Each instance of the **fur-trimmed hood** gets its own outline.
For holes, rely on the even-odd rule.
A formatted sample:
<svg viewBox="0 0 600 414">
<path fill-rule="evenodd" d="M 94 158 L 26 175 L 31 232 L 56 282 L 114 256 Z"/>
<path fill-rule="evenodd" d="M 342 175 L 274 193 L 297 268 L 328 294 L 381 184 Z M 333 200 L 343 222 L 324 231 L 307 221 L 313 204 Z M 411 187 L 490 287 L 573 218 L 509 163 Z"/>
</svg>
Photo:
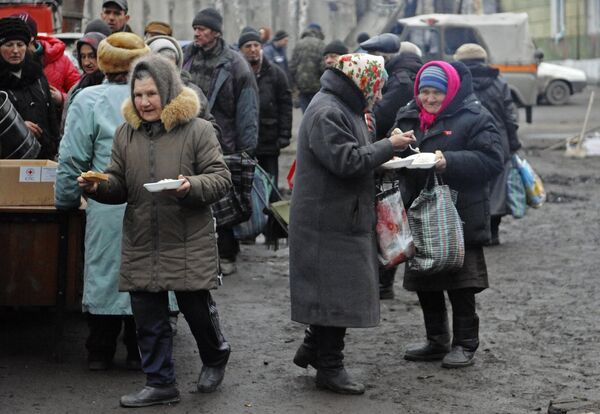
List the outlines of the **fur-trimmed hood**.
<svg viewBox="0 0 600 414">
<path fill-rule="evenodd" d="M 184 86 L 182 92 L 162 109 L 161 117 L 161 121 L 164 126 L 167 133 L 177 126 L 188 122 L 197 117 L 200 111 L 200 103 L 196 93 L 190 88 Z M 141 126 L 143 121 L 138 114 L 130 97 L 123 103 L 122 112 L 127 123 L 137 130 Z"/>
</svg>

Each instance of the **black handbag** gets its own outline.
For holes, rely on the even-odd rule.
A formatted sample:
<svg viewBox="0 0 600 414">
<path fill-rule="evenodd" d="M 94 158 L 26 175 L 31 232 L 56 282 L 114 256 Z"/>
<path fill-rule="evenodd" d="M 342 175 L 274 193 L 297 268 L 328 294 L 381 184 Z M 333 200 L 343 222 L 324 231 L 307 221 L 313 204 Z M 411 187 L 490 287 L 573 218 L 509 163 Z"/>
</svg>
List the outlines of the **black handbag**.
<svg viewBox="0 0 600 414">
<path fill-rule="evenodd" d="M 217 227 L 232 226 L 246 221 L 251 217 L 252 211 L 252 203 L 251 199 L 252 187 L 256 162 L 247 153 L 243 152 L 234 154 L 224 155 L 224 159 L 231 173 L 233 185 L 228 194 L 216 202 L 212 204 L 212 211 L 217 223 Z"/>
</svg>

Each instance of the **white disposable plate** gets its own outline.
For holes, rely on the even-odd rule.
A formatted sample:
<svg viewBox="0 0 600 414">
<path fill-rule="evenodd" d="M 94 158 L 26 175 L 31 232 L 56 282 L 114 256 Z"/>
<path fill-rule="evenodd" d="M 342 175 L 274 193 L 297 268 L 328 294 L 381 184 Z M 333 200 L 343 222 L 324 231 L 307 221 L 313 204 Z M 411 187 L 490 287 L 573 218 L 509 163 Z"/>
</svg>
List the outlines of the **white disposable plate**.
<svg viewBox="0 0 600 414">
<path fill-rule="evenodd" d="M 176 180 L 162 181 L 151 183 L 147 183 L 143 184 L 145 189 L 150 192 L 159 192 L 164 190 L 177 189 L 184 181 L 184 179 L 178 179 Z"/>
<path fill-rule="evenodd" d="M 406 158 L 394 157 L 394 158 L 386 162 L 381 165 L 381 168 L 388 169 L 396 169 L 406 167 L 414 161 L 408 157 Z"/>
<path fill-rule="evenodd" d="M 414 169 L 427 169 L 432 167 L 438 162 L 435 159 L 435 153 L 420 153 L 418 154 L 414 154 L 410 156 L 406 157 L 406 159 L 412 159 L 412 163 L 405 168 Z"/>
</svg>

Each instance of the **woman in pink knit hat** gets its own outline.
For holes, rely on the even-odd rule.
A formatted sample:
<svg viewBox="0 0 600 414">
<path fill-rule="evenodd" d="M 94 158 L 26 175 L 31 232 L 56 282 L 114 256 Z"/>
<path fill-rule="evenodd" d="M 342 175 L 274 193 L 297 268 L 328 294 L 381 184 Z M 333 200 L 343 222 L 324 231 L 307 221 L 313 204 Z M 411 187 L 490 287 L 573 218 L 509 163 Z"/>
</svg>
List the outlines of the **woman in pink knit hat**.
<svg viewBox="0 0 600 414">
<path fill-rule="evenodd" d="M 402 130 L 414 129 L 417 140 L 417 146 L 421 152 L 437 153 L 438 160 L 434 168 L 448 186 L 458 193 L 456 207 L 463 223 L 465 250 L 463 267 L 455 271 L 445 271 L 424 275 L 407 266 L 404 277 L 404 288 L 417 293 L 424 317 L 427 342 L 423 345 L 411 346 L 406 350 L 404 358 L 412 361 L 427 361 L 442 360 L 442 367 L 457 368 L 471 365 L 479 343 L 479 319 L 475 309 L 475 294 L 489 287 L 483 245 L 490 239 L 489 194 L 489 182 L 503 169 L 503 157 L 500 138 L 493 119 L 473 93 L 470 71 L 460 61 L 451 64 L 440 61 L 433 61 L 424 65 L 417 74 L 414 91 L 415 99 L 398 111 L 395 125 Z M 409 170 L 406 182 L 407 194 L 403 194 L 403 200 L 409 207 L 424 185 L 430 170 Z M 452 337 L 450 333 L 444 291 L 446 291 L 452 306 Z M 413 151 L 408 151 L 400 156 L 408 155 Z"/>
</svg>

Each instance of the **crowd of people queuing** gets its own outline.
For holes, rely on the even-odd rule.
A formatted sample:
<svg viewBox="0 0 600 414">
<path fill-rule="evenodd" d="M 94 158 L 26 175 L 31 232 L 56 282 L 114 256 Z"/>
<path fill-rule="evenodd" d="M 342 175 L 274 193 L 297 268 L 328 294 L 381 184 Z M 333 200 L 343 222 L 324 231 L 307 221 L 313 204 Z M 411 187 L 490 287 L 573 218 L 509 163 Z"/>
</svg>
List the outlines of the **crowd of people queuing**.
<svg viewBox="0 0 600 414">
<path fill-rule="evenodd" d="M 245 152 L 278 182 L 280 152 L 292 139 L 292 109 L 295 104 L 304 113 L 297 138 L 297 164 L 289 222 L 291 319 L 306 325 L 304 338 L 292 360 L 297 366 L 316 368 L 316 386 L 344 394 L 364 394 L 365 386 L 348 375 L 343 362 L 346 328 L 375 327 L 379 322 L 379 300 L 393 298 L 396 267 L 386 268 L 378 264 L 374 228 L 377 167 L 397 155 L 409 155 L 413 146 L 436 154 L 435 172 L 458 194 L 456 207 L 464 224 L 465 258 L 462 269 L 424 276 L 406 269 L 403 288 L 416 292 L 423 312 L 426 343 L 407 347 L 404 358 L 411 361 L 441 360 L 444 368 L 471 366 L 479 343 L 479 319 L 475 309 L 475 295 L 489 286 L 483 246 L 498 243 L 498 225 L 506 211 L 505 177 L 511 153 L 519 149 L 515 111 L 506 83 L 486 61 L 486 51 L 475 43 L 458 48 L 453 64 L 434 60 L 424 64 L 420 48 L 389 33 L 372 37 L 362 32 L 354 54 L 340 39 L 326 43 L 321 26 L 312 22 L 301 35 L 287 61 L 288 32 L 248 27 L 240 31 L 237 44 L 228 46 L 223 37 L 223 16 L 214 8 L 204 8 L 193 17 L 194 41 L 182 48 L 167 23 L 154 20 L 146 24 L 143 37 L 131 32 L 127 0 L 104 0 L 100 17 L 90 22 L 75 47 L 77 69 L 64 54 L 65 44 L 50 36 L 39 36 L 32 16 L 22 14 L 0 19 L 0 85 L 42 147 L 38 158 L 59 160 L 54 201 L 59 210 L 79 209 L 84 195 L 86 215 L 83 308 L 88 320 L 88 369 L 105 371 L 112 365 L 121 331 L 127 351 L 126 367 L 146 373 L 145 387 L 121 398 L 121 406 L 134 407 L 179 402 L 172 354 L 177 312 L 183 313 L 198 346 L 202 366 L 197 383 L 198 392 L 213 393 L 222 382 L 231 349 L 221 329 L 217 309 L 209 291 L 218 287 L 221 275 L 236 273 L 240 245 L 231 226 L 215 226 L 210 205 L 231 191 L 232 173 L 224 156 Z M 429 172 L 408 169 L 403 175 L 403 201 L 408 207 L 424 186 Z M 142 185 L 166 178 L 182 180 L 178 188 L 155 193 L 147 192 Z M 107 173 L 107 181 L 93 181 L 79 175 L 87 170 Z M 452 329 L 446 308 L 444 290 L 452 305 Z"/>
</svg>

